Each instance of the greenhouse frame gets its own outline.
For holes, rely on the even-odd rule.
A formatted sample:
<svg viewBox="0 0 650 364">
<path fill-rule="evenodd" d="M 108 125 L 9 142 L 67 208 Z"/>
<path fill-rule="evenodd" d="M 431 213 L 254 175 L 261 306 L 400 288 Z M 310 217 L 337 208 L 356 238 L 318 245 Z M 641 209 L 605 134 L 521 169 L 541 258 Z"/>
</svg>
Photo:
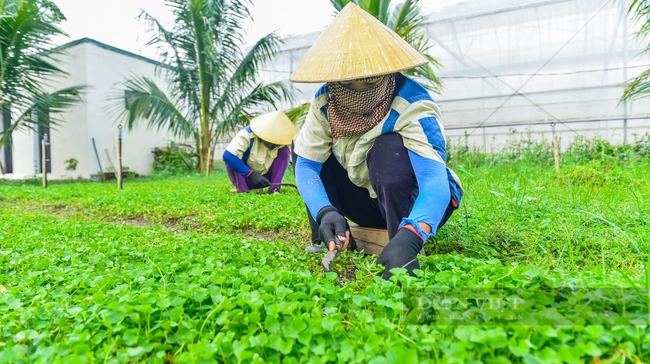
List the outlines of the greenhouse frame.
<svg viewBox="0 0 650 364">
<path fill-rule="evenodd" d="M 562 147 L 566 148 L 576 137 L 604 139 L 614 144 L 630 143 L 650 132 L 650 102 L 646 98 L 630 103 L 620 103 L 627 82 L 650 67 L 650 54 L 642 52 L 650 40 L 639 40 L 634 34 L 640 25 L 633 22 L 628 13 L 632 0 L 491 0 L 487 1 L 453 0 L 435 2 L 433 9 L 426 0 L 421 3 L 427 17 L 426 32 L 435 44 L 429 53 L 444 66 L 436 72 L 445 84 L 441 93 L 432 95 L 442 108 L 447 140 L 487 152 L 496 152 L 523 138 L 540 142 L 550 140 L 554 128 L 558 132 Z M 320 34 L 318 32 L 289 37 L 277 59 L 265 66 L 264 81 L 287 80 L 294 67 Z M 320 84 L 290 84 L 296 98 L 300 102 L 309 101 Z"/>
</svg>

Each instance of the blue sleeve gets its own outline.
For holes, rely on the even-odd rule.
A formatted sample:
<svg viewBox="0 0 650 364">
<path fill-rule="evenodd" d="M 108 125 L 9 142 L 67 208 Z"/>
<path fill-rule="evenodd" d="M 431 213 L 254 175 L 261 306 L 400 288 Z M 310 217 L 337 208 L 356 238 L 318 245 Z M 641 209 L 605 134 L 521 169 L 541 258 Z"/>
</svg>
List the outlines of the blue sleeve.
<svg viewBox="0 0 650 364">
<path fill-rule="evenodd" d="M 230 152 L 226 150 L 223 155 L 223 159 L 226 164 L 238 173 L 246 177 L 250 173 L 251 169 L 239 158 Z"/>
<path fill-rule="evenodd" d="M 331 205 L 321 179 L 320 177 L 320 173 L 323 163 L 316 162 L 300 156 L 298 156 L 297 159 L 295 169 L 297 187 L 300 194 L 307 206 L 313 218 L 315 219 L 319 211 L 326 206 Z"/>
<path fill-rule="evenodd" d="M 411 162 L 418 184 L 420 192 L 408 217 L 404 218 L 400 226 L 408 224 L 412 224 L 418 232 L 426 239 L 430 236 L 434 236 L 437 228 L 450 202 L 451 197 L 448 180 L 446 166 L 442 163 L 423 157 L 409 150 L 408 152 Z M 423 222 L 427 224 L 431 227 L 432 231 L 428 234 L 420 229 L 418 222 Z"/>
</svg>

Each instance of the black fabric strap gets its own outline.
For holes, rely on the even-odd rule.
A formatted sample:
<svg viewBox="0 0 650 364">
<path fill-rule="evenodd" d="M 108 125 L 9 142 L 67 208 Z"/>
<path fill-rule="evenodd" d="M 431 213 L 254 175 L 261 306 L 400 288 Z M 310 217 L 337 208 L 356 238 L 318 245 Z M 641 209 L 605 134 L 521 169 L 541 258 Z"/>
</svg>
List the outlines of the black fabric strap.
<svg viewBox="0 0 650 364">
<path fill-rule="evenodd" d="M 320 225 L 323 217 L 327 212 L 331 212 L 332 211 L 338 213 L 339 213 L 337 209 L 333 206 L 329 205 L 322 208 L 318 213 L 316 218 L 316 222 Z"/>
</svg>

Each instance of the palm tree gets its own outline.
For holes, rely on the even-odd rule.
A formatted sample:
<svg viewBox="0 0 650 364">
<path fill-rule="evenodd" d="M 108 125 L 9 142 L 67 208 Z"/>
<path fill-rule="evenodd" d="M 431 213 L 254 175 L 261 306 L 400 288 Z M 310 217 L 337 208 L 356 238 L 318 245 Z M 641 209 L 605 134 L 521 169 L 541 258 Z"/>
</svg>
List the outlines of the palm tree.
<svg viewBox="0 0 650 364">
<path fill-rule="evenodd" d="M 29 128 L 34 129 L 39 125 L 53 127 L 62 121 L 56 116 L 81 100 L 80 94 L 85 87 L 77 86 L 63 89 L 47 93 L 50 78 L 66 75 L 64 71 L 58 68 L 53 57 L 58 53 L 53 47 L 51 40 L 53 36 L 65 36 L 66 34 L 55 25 L 66 19 L 57 6 L 49 0 L 0 0 L 0 108 L 2 112 L 4 128 L 0 133 L 0 146 L 10 147 L 12 133 L 17 130 Z M 5 173 L 4 166 L 0 162 L 0 172 Z M 12 116 L 18 116 L 12 120 Z"/>
<path fill-rule="evenodd" d="M 621 99 L 621 102 L 626 102 L 641 98 L 650 96 L 650 68 L 642 73 L 637 77 L 627 86 Z M 635 22 L 642 23 L 641 29 L 637 32 L 637 36 L 641 38 L 650 36 L 650 0 L 634 0 L 629 9 L 629 12 Z M 650 42 L 645 51 L 650 53 Z"/>
<path fill-rule="evenodd" d="M 167 5 L 171 8 L 175 21 L 172 29 L 167 29 L 155 18 L 143 11 L 140 16 L 148 25 L 153 35 L 147 45 L 161 47 L 161 62 L 171 65 L 165 71 L 171 83 L 169 94 L 148 77 L 133 77 L 124 83 L 127 90 L 131 92 L 130 105 L 121 115 L 127 128 L 131 128 L 141 120 L 147 120 L 150 127 L 168 130 L 176 136 L 196 140 L 199 162 L 198 169 L 209 174 L 213 153 L 210 145 L 216 138 L 248 123 L 250 119 L 270 107 L 275 108 L 276 102 L 293 100 L 285 84 L 281 82 L 266 84 L 256 82 L 260 65 L 272 58 L 282 42 L 273 32 L 258 40 L 249 50 L 245 49 L 245 30 L 250 20 L 250 14 L 246 4 L 248 0 L 168 0 Z"/>
<path fill-rule="evenodd" d="M 425 22 L 425 18 L 421 13 L 420 0 L 407 0 L 396 4 L 390 0 L 329 0 L 337 13 L 343 9 L 348 3 L 353 2 L 376 18 L 395 32 L 407 42 L 415 49 L 428 59 L 429 63 L 420 67 L 403 72 L 408 75 L 422 78 L 427 80 L 429 83 L 424 85 L 428 90 L 439 93 L 442 87 L 442 82 L 435 74 L 433 67 L 440 68 L 441 66 L 438 60 L 427 54 L 433 45 L 424 30 Z"/>
</svg>

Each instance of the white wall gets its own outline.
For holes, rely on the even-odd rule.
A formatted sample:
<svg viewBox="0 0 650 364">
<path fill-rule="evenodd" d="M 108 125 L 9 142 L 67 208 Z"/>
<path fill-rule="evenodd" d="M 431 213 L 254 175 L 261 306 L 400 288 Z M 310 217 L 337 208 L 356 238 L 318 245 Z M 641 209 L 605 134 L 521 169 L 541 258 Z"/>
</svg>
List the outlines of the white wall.
<svg viewBox="0 0 650 364">
<path fill-rule="evenodd" d="M 87 97 L 98 90 L 88 83 L 86 71 L 87 65 L 86 50 L 87 44 L 83 43 L 67 49 L 65 55 L 57 57 L 62 61 L 61 68 L 68 73 L 67 77 L 59 79 L 57 83 L 53 85 L 52 90 L 79 85 L 89 85 L 90 87 L 82 97 L 83 102 L 77 104 L 67 112 L 56 116 L 64 121 L 59 126 L 51 129 L 50 157 L 52 170 L 48 178 L 54 179 L 65 178 L 88 178 L 89 176 L 83 168 L 90 162 L 90 156 L 86 154 L 87 144 L 88 126 L 86 122 L 86 116 L 88 108 Z M 66 171 L 64 161 L 72 158 L 78 160 L 78 165 L 75 171 Z M 34 158 L 39 158 L 37 153 Z M 37 171 L 32 170 L 32 175 Z"/>
<path fill-rule="evenodd" d="M 67 48 L 64 55 L 56 57 L 61 61 L 60 67 L 69 74 L 65 77 L 56 79 L 48 87 L 52 90 L 78 85 L 88 85 L 87 89 L 83 96 L 83 102 L 57 117 L 63 121 L 59 126 L 51 130 L 51 159 L 52 171 L 48 178 L 54 179 L 71 178 L 88 178 L 94 174 L 98 174 L 100 169 L 92 142 L 94 137 L 102 169 L 105 173 L 111 165 L 106 149 L 114 165 L 116 161 L 116 140 L 118 129 L 117 115 L 124 107 L 124 100 L 111 100 L 124 95 L 124 88 L 117 84 L 132 75 L 141 75 L 154 79 L 162 89 L 167 87 L 164 78 L 155 71 L 157 66 L 152 62 L 125 54 L 121 50 L 108 49 L 102 44 L 86 41 Z M 149 174 L 153 158 L 151 151 L 154 147 L 164 147 L 173 137 L 164 131 L 148 130 L 145 121 L 132 130 L 123 132 L 122 165 L 142 175 Z M 35 176 L 38 156 L 35 152 L 35 142 L 37 137 L 33 131 L 14 133 L 14 173 L 2 176 L 0 178 L 26 178 Z M 78 165 L 75 171 L 65 171 L 65 161 L 71 158 L 78 160 Z"/>
<path fill-rule="evenodd" d="M 34 155 L 35 151 L 34 146 L 34 136 L 32 131 L 19 130 L 12 133 L 13 142 L 12 146 L 13 152 L 13 174 L 0 175 L 0 178 L 5 178 L 15 176 L 19 178 L 23 178 L 34 175 L 34 168 L 35 170 L 34 161 L 39 157 Z"/>
<path fill-rule="evenodd" d="M 157 75 L 155 65 L 126 55 L 106 50 L 91 44 L 87 44 L 87 82 L 94 87 L 95 91 L 88 94 L 87 101 L 88 110 L 87 114 L 88 130 L 86 154 L 94 156 L 86 168 L 87 173 L 95 174 L 99 170 L 90 138 L 94 138 L 104 171 L 111 165 L 105 150 L 108 149 L 113 163 L 118 163 L 115 159 L 116 141 L 118 133 L 117 109 L 123 111 L 124 100 L 108 100 L 124 94 L 124 87 L 117 84 L 131 76 L 136 75 L 144 76 L 154 79 L 161 88 L 166 89 L 166 83 L 163 77 Z M 152 149 L 157 146 L 161 147 L 174 138 L 164 131 L 160 132 L 154 129 L 147 129 L 146 122 L 142 122 L 132 130 L 124 130 L 122 144 L 122 165 L 126 166 L 140 174 L 149 174 L 153 158 Z"/>
</svg>

